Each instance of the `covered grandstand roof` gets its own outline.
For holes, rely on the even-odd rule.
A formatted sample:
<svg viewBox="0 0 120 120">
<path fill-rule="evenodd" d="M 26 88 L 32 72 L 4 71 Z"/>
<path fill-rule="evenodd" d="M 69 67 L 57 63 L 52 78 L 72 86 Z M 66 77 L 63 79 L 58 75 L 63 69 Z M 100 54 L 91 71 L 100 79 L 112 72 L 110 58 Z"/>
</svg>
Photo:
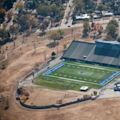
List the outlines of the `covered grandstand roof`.
<svg viewBox="0 0 120 120">
<path fill-rule="evenodd" d="M 110 41 L 99 39 L 94 42 L 99 43 L 106 44 L 119 45 L 120 47 L 120 42 L 116 41 Z"/>
<path fill-rule="evenodd" d="M 120 67 L 120 47 L 118 47 L 119 44 L 120 46 L 120 43 L 117 42 L 117 46 L 116 46 L 116 42 L 110 42 L 110 44 L 112 44 L 112 47 L 108 45 L 109 42 L 107 41 L 98 40 L 94 43 L 89 43 L 78 41 L 73 41 L 65 53 L 64 52 L 63 58 L 66 59 L 80 61 L 84 61 L 89 62 L 102 64 L 114 66 Z M 100 42 L 100 44 L 97 44 L 97 42 Z"/>
</svg>

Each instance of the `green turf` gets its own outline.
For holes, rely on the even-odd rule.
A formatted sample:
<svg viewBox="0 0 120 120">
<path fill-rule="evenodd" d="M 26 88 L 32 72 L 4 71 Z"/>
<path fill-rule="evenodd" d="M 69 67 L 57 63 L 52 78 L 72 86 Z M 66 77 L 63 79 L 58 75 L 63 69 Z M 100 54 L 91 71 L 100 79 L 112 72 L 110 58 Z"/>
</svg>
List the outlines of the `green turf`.
<svg viewBox="0 0 120 120">
<path fill-rule="evenodd" d="M 50 77 L 46 78 L 43 78 L 43 76 L 39 76 L 39 78 L 37 78 L 36 82 L 35 80 L 35 84 L 49 88 L 61 90 L 79 90 L 80 87 L 85 85 L 91 87 L 91 89 L 94 85 L 94 88 L 100 88 L 100 86 L 98 85 L 92 84 L 91 82 L 91 84 L 80 82 L 67 81 L 59 78 L 54 78 Z"/>
<path fill-rule="evenodd" d="M 37 84 L 51 88 L 58 89 L 67 89 L 80 90 L 78 89 L 82 86 L 88 86 L 92 88 L 100 88 L 101 86 L 99 84 L 100 81 L 110 76 L 114 71 L 118 71 L 118 69 L 109 67 L 104 67 L 96 65 L 86 64 L 75 62 L 65 62 L 65 65 L 59 69 L 50 74 L 51 75 L 46 76 L 40 75 L 36 81 L 36 85 Z"/>
</svg>

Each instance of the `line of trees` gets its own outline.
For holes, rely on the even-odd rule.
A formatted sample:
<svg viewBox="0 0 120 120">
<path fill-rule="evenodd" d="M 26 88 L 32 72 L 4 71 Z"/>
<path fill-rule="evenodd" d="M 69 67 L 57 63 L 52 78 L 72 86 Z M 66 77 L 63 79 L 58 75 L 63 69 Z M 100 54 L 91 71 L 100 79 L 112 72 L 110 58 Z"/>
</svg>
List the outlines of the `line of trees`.
<svg viewBox="0 0 120 120">
<path fill-rule="evenodd" d="M 105 34 L 106 32 L 106 36 L 105 39 L 109 41 L 109 40 L 113 40 L 118 41 L 120 42 L 119 30 L 119 26 L 118 22 L 114 19 L 113 19 L 109 21 L 104 31 Z M 91 30 L 91 26 L 90 25 L 89 20 L 85 20 L 83 23 L 83 37 L 88 37 Z M 99 32 L 99 28 L 98 31 L 97 30 L 99 36 L 100 35 L 101 35 L 103 31 L 103 28 L 99 27 L 101 28 Z"/>
<path fill-rule="evenodd" d="M 59 43 L 59 42 L 64 36 L 64 31 L 60 29 L 59 30 L 50 32 L 49 37 L 49 38 L 53 41 L 49 43 L 48 46 L 48 47 L 53 48 L 51 47 L 56 47 Z"/>
<path fill-rule="evenodd" d="M 78 12 L 82 13 L 89 12 L 93 12 L 94 11 L 96 6 L 94 2 L 92 1 L 94 0 L 74 0 L 73 3 L 74 1 L 75 11 L 75 12 L 80 13 Z"/>
</svg>

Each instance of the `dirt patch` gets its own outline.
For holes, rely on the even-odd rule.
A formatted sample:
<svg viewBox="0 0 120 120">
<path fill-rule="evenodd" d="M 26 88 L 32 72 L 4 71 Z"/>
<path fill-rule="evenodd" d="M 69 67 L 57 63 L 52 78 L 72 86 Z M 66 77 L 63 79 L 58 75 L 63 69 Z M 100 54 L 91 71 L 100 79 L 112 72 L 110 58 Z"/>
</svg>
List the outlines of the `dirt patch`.
<svg viewBox="0 0 120 120">
<path fill-rule="evenodd" d="M 64 103 L 76 100 L 77 98 L 81 98 L 84 93 L 83 94 L 79 92 L 67 91 L 62 91 L 54 90 L 46 89 L 42 87 L 41 88 L 39 87 L 30 87 L 25 89 L 27 89 L 27 90 L 30 94 L 29 98 L 26 103 L 26 104 L 35 105 L 45 105 L 54 104 L 58 104 L 60 100 L 62 103 Z"/>
</svg>

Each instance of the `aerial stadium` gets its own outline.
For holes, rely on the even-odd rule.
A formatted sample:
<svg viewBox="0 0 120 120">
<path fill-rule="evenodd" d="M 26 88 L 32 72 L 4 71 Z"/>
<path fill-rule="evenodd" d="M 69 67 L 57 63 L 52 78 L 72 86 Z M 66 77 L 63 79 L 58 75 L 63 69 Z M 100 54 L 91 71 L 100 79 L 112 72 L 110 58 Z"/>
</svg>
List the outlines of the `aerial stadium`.
<svg viewBox="0 0 120 120">
<path fill-rule="evenodd" d="M 79 41 L 73 41 L 68 48 L 64 53 L 62 57 L 62 62 L 45 71 L 42 75 L 40 75 L 38 80 L 35 82 L 38 84 L 52 88 L 59 89 L 70 90 L 68 89 L 78 90 L 83 86 L 87 86 L 90 88 L 100 88 L 106 85 L 112 81 L 117 77 L 120 75 L 120 69 L 119 71 L 120 65 L 120 43 L 116 41 L 104 41 L 100 39 L 98 41 L 97 39 L 94 43 L 90 43 Z"/>
</svg>

